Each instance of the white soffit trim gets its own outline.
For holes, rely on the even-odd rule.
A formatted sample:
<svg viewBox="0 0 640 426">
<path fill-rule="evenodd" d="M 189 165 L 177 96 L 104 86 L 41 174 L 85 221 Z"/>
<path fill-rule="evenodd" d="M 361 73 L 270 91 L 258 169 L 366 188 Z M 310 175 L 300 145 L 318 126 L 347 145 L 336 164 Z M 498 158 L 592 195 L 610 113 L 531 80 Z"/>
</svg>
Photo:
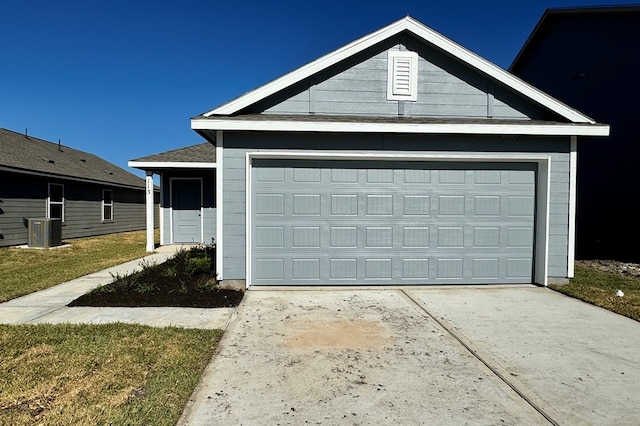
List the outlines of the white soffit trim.
<svg viewBox="0 0 640 426">
<path fill-rule="evenodd" d="M 191 119 L 191 128 L 196 130 L 263 131 L 288 132 L 327 132 L 350 133 L 409 133 L 432 134 L 475 134 L 498 135 L 531 135 L 554 136 L 609 136 L 609 125 L 548 124 L 513 124 L 475 123 L 458 124 L 454 123 L 378 123 L 325 121 L 264 120 L 243 120 L 219 118 L 210 118 L 208 119 Z"/>
<path fill-rule="evenodd" d="M 208 169 L 217 167 L 217 163 L 197 162 L 159 162 L 137 161 L 129 161 L 128 164 L 129 167 L 144 169 L 163 168 L 206 168 Z"/>
<path fill-rule="evenodd" d="M 404 31 L 408 31 L 424 41 L 441 49 L 463 62 L 509 87 L 572 122 L 587 123 L 596 123 L 593 119 L 571 108 L 490 62 L 431 29 L 408 16 L 326 55 L 248 93 L 203 114 L 204 118 L 214 115 L 230 115 L 300 81 L 341 61 Z"/>
</svg>

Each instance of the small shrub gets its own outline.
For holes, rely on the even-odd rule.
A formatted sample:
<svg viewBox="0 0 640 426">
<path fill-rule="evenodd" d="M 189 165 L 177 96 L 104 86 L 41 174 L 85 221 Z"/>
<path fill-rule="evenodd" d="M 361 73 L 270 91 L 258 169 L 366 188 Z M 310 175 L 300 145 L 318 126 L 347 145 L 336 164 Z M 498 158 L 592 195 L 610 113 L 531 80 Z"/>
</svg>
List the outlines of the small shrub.
<svg viewBox="0 0 640 426">
<path fill-rule="evenodd" d="M 165 269 L 162 273 L 163 276 L 170 277 L 175 277 L 177 274 L 178 273 L 177 268 L 173 265 L 167 265 Z"/>
<path fill-rule="evenodd" d="M 136 282 L 136 284 L 133 289 L 135 291 L 142 294 L 146 294 L 158 290 L 158 289 L 154 282 L 144 281 L 142 282 Z"/>
<path fill-rule="evenodd" d="M 193 276 L 201 274 L 206 274 L 211 272 L 211 259 L 205 256 L 203 257 L 188 258 L 185 264 L 185 270 L 189 276 Z"/>
<path fill-rule="evenodd" d="M 146 262 L 140 262 L 142 270 L 126 276 L 114 276 L 114 282 L 105 286 L 100 290 L 91 292 L 71 302 L 68 306 L 165 306 L 202 307 L 229 307 L 236 306 L 241 300 L 243 295 L 242 291 L 220 288 L 215 270 L 215 246 L 196 246 L 187 250 L 181 249 L 172 257 L 163 263 L 158 264 Z"/>
</svg>

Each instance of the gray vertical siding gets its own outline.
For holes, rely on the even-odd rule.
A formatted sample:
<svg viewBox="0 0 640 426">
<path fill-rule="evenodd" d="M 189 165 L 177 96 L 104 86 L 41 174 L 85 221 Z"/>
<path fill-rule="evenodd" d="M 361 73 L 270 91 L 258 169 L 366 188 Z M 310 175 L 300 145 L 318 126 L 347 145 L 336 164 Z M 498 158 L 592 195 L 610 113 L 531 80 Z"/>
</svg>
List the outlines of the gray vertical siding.
<svg viewBox="0 0 640 426">
<path fill-rule="evenodd" d="M 396 154 L 406 152 L 426 154 L 436 152 L 441 153 L 476 154 L 479 146 L 483 152 L 510 153 L 542 153 L 551 155 L 551 181 L 549 259 L 549 277 L 566 277 L 568 268 L 567 261 L 568 250 L 569 158 L 570 138 L 535 138 L 445 137 L 394 135 L 307 135 L 273 134 L 254 135 L 238 133 L 225 133 L 223 197 L 224 267 L 224 279 L 245 279 L 246 257 L 246 178 L 246 153 L 250 151 L 287 150 L 306 149 L 320 146 L 326 149 L 337 149 L 348 146 L 350 152 L 363 152 Z"/>
<path fill-rule="evenodd" d="M 419 55 L 418 72 L 418 94 L 416 102 L 404 102 L 404 115 L 416 117 L 451 117 L 474 118 L 528 119 L 541 119 L 548 115 L 542 109 L 535 107 L 505 90 L 496 83 L 481 79 L 462 65 L 433 50 L 408 42 L 407 49 L 417 51 Z M 393 116 L 399 113 L 398 101 L 387 101 L 387 50 L 398 50 L 398 46 L 393 46 L 368 58 L 352 64 L 334 75 L 318 77 L 318 81 L 309 81 L 306 87 L 290 94 L 286 100 L 279 100 L 265 108 L 263 113 L 268 114 L 370 115 L 383 116 Z"/>
</svg>

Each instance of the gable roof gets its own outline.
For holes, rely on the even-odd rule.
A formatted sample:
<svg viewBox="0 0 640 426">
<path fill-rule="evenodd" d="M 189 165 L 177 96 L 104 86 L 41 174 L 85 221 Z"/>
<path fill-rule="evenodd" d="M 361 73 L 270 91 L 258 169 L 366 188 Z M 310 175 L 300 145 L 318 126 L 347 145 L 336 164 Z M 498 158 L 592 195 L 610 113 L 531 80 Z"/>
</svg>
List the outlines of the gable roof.
<svg viewBox="0 0 640 426">
<path fill-rule="evenodd" d="M 139 188 L 145 188 L 145 180 L 95 155 L 27 135 L 0 128 L 0 170 L 82 181 L 93 183 Z"/>
<path fill-rule="evenodd" d="M 250 106 L 338 63 L 390 38 L 406 32 L 411 34 L 423 42 L 431 45 L 443 51 L 482 74 L 495 80 L 525 97 L 557 114 L 572 123 L 595 124 L 594 120 L 555 99 L 488 61 L 461 46 L 412 18 L 408 16 L 400 20 L 355 41 L 265 85 L 201 115 L 193 119 L 214 118 L 221 116 L 231 116 Z"/>
<path fill-rule="evenodd" d="M 611 17 L 615 15 L 623 15 L 627 18 L 631 14 L 635 15 L 637 20 L 640 15 L 640 5 L 615 5 L 613 6 L 596 6 L 580 7 L 552 8 L 546 9 L 542 16 L 516 56 L 509 68 L 509 72 L 519 73 L 520 69 L 526 62 L 530 54 L 547 34 L 551 27 L 564 19 L 569 19 L 575 17 Z M 629 45 L 630 50 L 638 47 Z M 615 37 L 616 33 L 610 36 Z"/>
<path fill-rule="evenodd" d="M 216 146 L 208 142 L 198 144 L 167 151 L 135 159 L 128 162 L 128 166 L 146 170 L 152 170 L 177 167 L 182 168 L 208 168 L 215 167 L 216 157 Z"/>
</svg>

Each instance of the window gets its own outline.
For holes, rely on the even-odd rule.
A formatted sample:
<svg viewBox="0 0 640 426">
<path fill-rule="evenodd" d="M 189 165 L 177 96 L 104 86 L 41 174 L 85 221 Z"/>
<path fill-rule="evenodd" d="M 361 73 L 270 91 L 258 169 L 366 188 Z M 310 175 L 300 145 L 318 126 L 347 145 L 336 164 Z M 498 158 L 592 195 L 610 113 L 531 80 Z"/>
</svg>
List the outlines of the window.
<svg viewBox="0 0 640 426">
<path fill-rule="evenodd" d="M 417 96 L 418 56 L 416 52 L 404 51 L 388 51 L 388 73 L 387 100 L 396 100 L 417 101 Z"/>
<path fill-rule="evenodd" d="M 113 222 L 113 190 L 104 189 L 102 192 L 102 222 Z"/>
<path fill-rule="evenodd" d="M 56 218 L 61 219 L 62 224 L 65 222 L 64 211 L 65 198 L 64 197 L 64 185 L 58 184 L 49 183 L 48 187 L 47 210 L 47 218 Z"/>
</svg>

